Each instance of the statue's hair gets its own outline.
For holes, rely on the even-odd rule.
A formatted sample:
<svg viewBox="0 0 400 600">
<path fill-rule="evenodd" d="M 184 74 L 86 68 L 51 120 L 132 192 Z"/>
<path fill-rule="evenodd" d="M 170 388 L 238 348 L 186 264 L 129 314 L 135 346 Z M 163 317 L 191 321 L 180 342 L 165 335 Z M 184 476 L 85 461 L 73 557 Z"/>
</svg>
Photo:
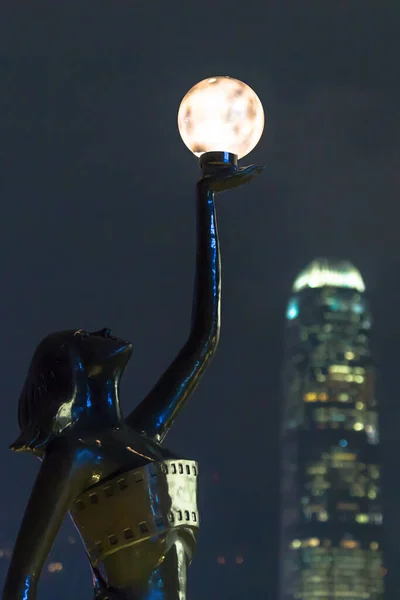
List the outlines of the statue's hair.
<svg viewBox="0 0 400 600">
<path fill-rule="evenodd" d="M 76 383 L 75 379 L 73 354 L 73 331 L 64 331 L 47 336 L 38 346 L 32 358 L 26 379 L 19 399 L 18 414 L 18 419 L 21 432 L 16 441 L 10 446 L 12 450 L 38 452 L 46 446 L 48 442 L 60 433 L 57 421 L 57 415 L 62 405 L 72 400 Z"/>
</svg>

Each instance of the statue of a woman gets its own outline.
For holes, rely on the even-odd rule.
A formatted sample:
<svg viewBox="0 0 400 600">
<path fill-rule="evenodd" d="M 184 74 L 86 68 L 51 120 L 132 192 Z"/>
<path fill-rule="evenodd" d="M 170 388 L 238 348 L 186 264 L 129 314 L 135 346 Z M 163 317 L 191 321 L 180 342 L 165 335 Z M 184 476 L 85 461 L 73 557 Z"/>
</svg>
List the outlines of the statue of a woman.
<svg viewBox="0 0 400 600">
<path fill-rule="evenodd" d="M 33 357 L 19 403 L 20 435 L 11 448 L 16 451 L 31 452 L 40 458 L 41 466 L 29 500 L 15 546 L 3 593 L 3 600 L 35 600 L 38 581 L 44 564 L 65 515 L 69 512 L 84 542 L 91 565 L 96 598 L 114 600 L 185 600 L 187 569 L 193 554 L 199 522 L 196 500 L 197 465 L 193 461 L 180 459 L 164 447 L 163 442 L 177 416 L 196 387 L 218 344 L 220 325 L 220 259 L 213 193 L 233 188 L 247 182 L 261 171 L 257 166 L 236 170 L 229 170 L 203 179 L 198 183 L 197 206 L 197 252 L 193 318 L 189 338 L 178 355 L 145 399 L 124 419 L 121 414 L 118 395 L 119 381 L 132 352 L 132 344 L 113 336 L 108 328 L 90 334 L 82 330 L 60 332 L 49 335 L 39 345 Z"/>
</svg>

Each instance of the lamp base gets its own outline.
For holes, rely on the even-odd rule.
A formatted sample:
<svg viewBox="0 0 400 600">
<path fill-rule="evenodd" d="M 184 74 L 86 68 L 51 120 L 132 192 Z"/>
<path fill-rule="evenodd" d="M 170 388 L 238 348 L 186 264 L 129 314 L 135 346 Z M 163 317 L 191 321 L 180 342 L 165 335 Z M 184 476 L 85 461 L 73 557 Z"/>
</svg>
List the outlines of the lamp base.
<svg viewBox="0 0 400 600">
<path fill-rule="evenodd" d="M 205 152 L 200 156 L 199 163 L 202 170 L 203 176 L 209 176 L 221 171 L 224 170 L 237 171 L 238 156 L 232 153 L 220 151 Z"/>
</svg>

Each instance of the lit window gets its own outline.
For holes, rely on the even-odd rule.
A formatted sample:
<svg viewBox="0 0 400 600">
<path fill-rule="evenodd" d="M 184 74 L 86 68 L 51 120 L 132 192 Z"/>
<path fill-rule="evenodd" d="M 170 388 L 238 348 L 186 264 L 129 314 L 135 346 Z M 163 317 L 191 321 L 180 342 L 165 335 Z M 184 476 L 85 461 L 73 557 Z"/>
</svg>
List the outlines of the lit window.
<svg viewBox="0 0 400 600">
<path fill-rule="evenodd" d="M 311 392 L 304 394 L 304 401 L 307 402 L 313 402 L 317 401 L 317 394 L 315 393 L 309 393 Z"/>
<path fill-rule="evenodd" d="M 352 309 L 355 314 L 360 314 L 362 313 L 364 309 L 362 305 L 359 303 L 355 303 L 354 305 L 353 303 Z"/>
<path fill-rule="evenodd" d="M 353 429 L 356 431 L 360 431 L 364 429 L 364 424 L 360 422 L 356 422 L 355 424 L 354 422 Z"/>
<path fill-rule="evenodd" d="M 350 369 L 350 367 L 346 365 L 332 365 L 329 367 L 329 371 L 332 373 L 349 373 Z"/>
<path fill-rule="evenodd" d="M 318 463 L 317 464 L 313 464 L 308 467 L 307 469 L 307 473 L 311 475 L 321 475 L 325 474 L 327 470 L 325 465 Z"/>
<path fill-rule="evenodd" d="M 360 513 L 356 515 L 355 519 L 357 523 L 364 524 L 369 522 L 369 516 L 366 514 Z"/>
<path fill-rule="evenodd" d="M 346 360 L 353 360 L 355 358 L 355 354 L 353 352 L 349 351 L 345 353 L 345 356 Z"/>
<path fill-rule="evenodd" d="M 286 315 L 289 320 L 294 320 L 299 314 L 299 310 L 297 302 L 293 299 L 289 302 L 287 309 Z"/>
<path fill-rule="evenodd" d="M 365 408 L 365 404 L 363 402 L 359 401 L 357 401 L 355 405 L 355 408 L 358 410 L 363 410 Z"/>
<path fill-rule="evenodd" d="M 343 548 L 350 549 L 354 549 L 359 548 L 360 545 L 358 541 L 355 540 L 345 539 L 340 542 L 340 546 Z"/>
<path fill-rule="evenodd" d="M 354 381 L 357 383 L 363 383 L 364 379 L 365 378 L 361 375 L 355 375 L 354 377 Z"/>
<path fill-rule="evenodd" d="M 342 439 L 339 441 L 339 445 L 343 448 L 347 447 L 348 445 L 348 441 L 344 439 Z"/>
<path fill-rule="evenodd" d="M 328 520 L 328 515 L 327 511 L 323 510 L 322 512 L 321 510 L 317 516 L 317 519 L 320 521 L 324 522 Z"/>
<path fill-rule="evenodd" d="M 349 511 L 357 511 L 359 508 L 358 504 L 354 503 L 339 503 L 337 506 L 338 510 Z"/>
<path fill-rule="evenodd" d="M 378 550 L 379 548 L 379 544 L 375 541 L 374 541 L 370 543 L 370 549 L 374 551 Z"/>
<path fill-rule="evenodd" d="M 308 541 L 309 548 L 310 547 L 318 547 L 320 544 L 320 540 L 317 538 L 310 538 Z"/>
<path fill-rule="evenodd" d="M 370 489 L 367 494 L 369 499 L 373 500 L 376 499 L 377 495 L 377 493 L 375 489 Z"/>
<path fill-rule="evenodd" d="M 376 524 L 382 524 L 383 520 L 382 514 L 380 513 L 374 513 L 370 515 L 370 522 L 372 522 Z"/>
<path fill-rule="evenodd" d="M 341 461 L 355 461 L 357 458 L 356 454 L 352 453 L 348 453 L 336 452 L 335 453 L 332 458 L 334 462 Z"/>
<path fill-rule="evenodd" d="M 370 465 L 370 474 L 372 479 L 379 479 L 380 475 L 380 472 L 378 467 L 376 466 L 378 465 Z"/>
<path fill-rule="evenodd" d="M 341 402 L 347 402 L 349 399 L 349 395 L 346 393 L 340 393 L 338 396 L 338 400 Z"/>
<path fill-rule="evenodd" d="M 297 539 L 295 539 L 290 543 L 290 547 L 293 549 L 297 549 L 301 547 L 301 541 Z"/>
<path fill-rule="evenodd" d="M 351 491 L 351 495 L 357 497 L 361 497 L 361 498 L 365 497 L 365 490 L 362 484 L 356 483 L 352 486 Z"/>
</svg>

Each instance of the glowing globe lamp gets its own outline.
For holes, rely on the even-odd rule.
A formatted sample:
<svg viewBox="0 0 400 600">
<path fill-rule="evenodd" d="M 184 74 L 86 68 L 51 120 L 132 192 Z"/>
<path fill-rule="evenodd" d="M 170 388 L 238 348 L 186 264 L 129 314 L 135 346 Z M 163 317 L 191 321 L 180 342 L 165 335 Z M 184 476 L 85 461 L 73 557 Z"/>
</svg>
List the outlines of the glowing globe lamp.
<svg viewBox="0 0 400 600">
<path fill-rule="evenodd" d="M 239 80 L 223 76 L 219 76 L 203 80 L 190 89 L 181 102 L 178 113 L 178 128 L 183 141 L 188 148 L 198 157 L 206 153 L 229 153 L 241 159 L 254 149 L 261 137 L 264 126 L 264 113 L 262 105 L 258 97 L 250 87 Z"/>
</svg>

